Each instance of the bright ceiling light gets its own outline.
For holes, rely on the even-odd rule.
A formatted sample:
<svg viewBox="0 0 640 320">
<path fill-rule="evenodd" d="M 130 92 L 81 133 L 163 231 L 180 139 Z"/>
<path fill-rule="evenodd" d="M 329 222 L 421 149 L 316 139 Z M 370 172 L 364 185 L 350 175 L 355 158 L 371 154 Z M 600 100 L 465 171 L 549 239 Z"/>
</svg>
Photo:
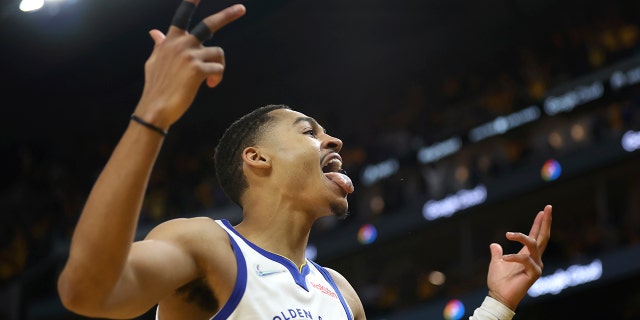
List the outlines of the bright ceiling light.
<svg viewBox="0 0 640 320">
<path fill-rule="evenodd" d="M 24 12 L 36 11 L 42 8 L 44 4 L 44 0 L 22 0 L 19 6 L 19 9 Z"/>
</svg>

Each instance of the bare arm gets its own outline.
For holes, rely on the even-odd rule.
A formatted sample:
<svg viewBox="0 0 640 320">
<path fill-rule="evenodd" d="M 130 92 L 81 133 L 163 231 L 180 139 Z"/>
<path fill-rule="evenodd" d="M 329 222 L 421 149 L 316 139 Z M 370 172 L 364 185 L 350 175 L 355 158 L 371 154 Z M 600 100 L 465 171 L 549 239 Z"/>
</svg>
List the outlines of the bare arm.
<svg viewBox="0 0 640 320">
<path fill-rule="evenodd" d="M 150 175 L 163 141 L 162 135 L 136 122 L 131 122 L 118 143 L 106 165 L 92 188 L 73 235 L 68 260 L 58 279 L 58 290 L 63 303 L 67 308 L 84 315 L 104 317 L 127 317 L 144 312 L 155 303 L 158 297 L 183 282 L 195 273 L 195 264 L 188 252 L 174 242 L 159 240 L 148 240 L 132 245 L 142 203 Z M 181 117 L 191 104 L 200 85 L 206 80 L 209 87 L 214 87 L 221 81 L 224 68 L 224 54 L 220 48 L 203 46 L 197 38 L 181 28 L 171 26 L 166 36 L 158 30 L 152 30 L 150 34 L 155 43 L 154 50 L 145 65 L 145 87 L 134 113 L 146 122 L 165 130 Z M 245 11 L 244 6 L 236 5 L 208 17 L 203 20 L 212 32 L 242 16 Z M 156 275 L 160 281 L 151 281 L 145 275 Z M 196 5 L 198 0 L 188 0 Z"/>
<path fill-rule="evenodd" d="M 336 271 L 329 268 L 324 268 L 329 272 L 343 295 L 353 314 L 354 320 L 362 320 L 366 319 L 366 317 L 363 305 L 360 299 L 355 290 L 351 285 L 346 278 Z"/>
</svg>

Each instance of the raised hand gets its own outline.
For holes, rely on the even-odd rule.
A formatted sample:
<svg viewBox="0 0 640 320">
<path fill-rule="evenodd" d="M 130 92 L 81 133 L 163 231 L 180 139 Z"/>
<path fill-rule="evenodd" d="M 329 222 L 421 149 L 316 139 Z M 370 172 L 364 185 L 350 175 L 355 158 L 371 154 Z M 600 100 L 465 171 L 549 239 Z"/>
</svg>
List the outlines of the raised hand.
<svg viewBox="0 0 640 320">
<path fill-rule="evenodd" d="M 150 35 L 155 44 L 152 52 L 145 65 L 145 81 L 144 90 L 134 114 L 159 128 L 166 130 L 182 116 L 192 103 L 200 86 L 205 79 L 208 86 L 212 88 L 218 85 L 222 79 L 225 66 L 224 51 L 219 47 L 206 47 L 201 43 L 226 25 L 244 15 L 246 10 L 244 6 L 239 4 L 231 6 L 202 20 L 191 31 L 187 31 L 193 13 L 199 1 L 195 0 L 184 0 L 178 9 L 166 35 L 156 29 L 150 31 Z"/>
<path fill-rule="evenodd" d="M 208 39 L 212 33 L 245 14 L 245 8 L 241 5 L 231 6 L 206 18 L 192 29 L 187 31 L 190 18 L 198 2 L 191 0 L 181 4 L 166 35 L 156 29 L 149 32 L 156 44 L 145 66 L 145 82 L 144 89 L 131 121 L 93 187 L 76 225 L 70 247 L 69 258 L 58 278 L 58 292 L 65 307 L 77 313 L 94 317 L 131 318 L 141 314 L 158 302 L 158 296 L 166 295 L 181 284 L 171 282 L 180 278 L 179 274 L 186 279 L 191 278 L 193 269 L 176 267 L 189 265 L 189 256 L 178 250 L 163 251 L 163 258 L 179 260 L 167 269 L 167 264 L 142 263 L 145 251 L 132 249 L 146 188 L 154 165 L 162 145 L 162 138 L 170 125 L 179 119 L 190 106 L 198 89 L 205 79 L 212 88 L 220 82 L 225 64 L 222 48 L 202 46 L 202 40 Z M 156 243 L 150 247 L 152 252 L 168 247 Z M 145 280 L 149 277 L 156 277 L 163 280 Z M 176 253 L 171 258 L 167 252 Z"/>
<path fill-rule="evenodd" d="M 503 255 L 503 248 L 495 242 L 490 245 L 491 257 L 487 279 L 490 296 L 501 302 L 513 311 L 524 297 L 527 291 L 541 275 L 543 267 L 542 255 L 549 241 L 552 218 L 552 205 L 546 205 L 543 211 L 539 211 L 528 235 L 517 232 L 507 232 L 506 237 L 510 240 L 522 243 L 523 247 L 518 253 Z"/>
</svg>

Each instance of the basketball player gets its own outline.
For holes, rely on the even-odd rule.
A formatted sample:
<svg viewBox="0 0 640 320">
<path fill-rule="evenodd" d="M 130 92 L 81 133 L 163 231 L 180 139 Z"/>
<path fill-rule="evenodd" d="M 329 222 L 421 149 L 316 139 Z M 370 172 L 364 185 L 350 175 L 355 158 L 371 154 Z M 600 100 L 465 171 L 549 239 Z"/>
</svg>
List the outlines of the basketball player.
<svg viewBox="0 0 640 320">
<path fill-rule="evenodd" d="M 343 141 L 328 134 L 313 118 L 280 105 L 270 105 L 256 110 L 234 122 L 226 131 L 216 148 L 215 159 L 218 180 L 230 199 L 243 209 L 243 221 L 234 226 L 225 220 L 215 221 L 206 217 L 175 219 L 159 224 L 142 241 L 133 241 L 147 184 L 167 131 L 188 109 L 202 83 L 215 88 L 222 79 L 225 63 L 222 48 L 202 46 L 202 42 L 227 24 L 243 16 L 246 9 L 241 5 L 234 5 L 207 17 L 187 32 L 191 16 L 199 0 L 185 0 L 178 8 L 167 34 L 157 30 L 149 31 L 155 46 L 145 65 L 145 85 L 130 122 L 91 191 L 73 234 L 68 260 L 59 277 L 58 290 L 64 306 L 75 313 L 91 317 L 121 319 L 137 317 L 154 308 L 158 320 L 195 319 L 365 319 L 364 308 L 353 287 L 337 271 L 322 267 L 304 257 L 311 226 L 318 218 L 330 215 L 345 217 L 348 210 L 347 196 L 354 191 L 353 183 L 343 172 L 339 153 Z M 491 259 L 487 279 L 489 294 L 474 313 L 473 319 L 511 319 L 517 306 L 530 286 L 539 278 L 543 265 L 541 256 L 549 240 L 552 208 L 548 205 L 536 216 L 529 234 L 507 233 L 507 239 L 521 243 L 524 247 L 516 254 L 504 255 L 499 244 L 490 244 Z"/>
</svg>

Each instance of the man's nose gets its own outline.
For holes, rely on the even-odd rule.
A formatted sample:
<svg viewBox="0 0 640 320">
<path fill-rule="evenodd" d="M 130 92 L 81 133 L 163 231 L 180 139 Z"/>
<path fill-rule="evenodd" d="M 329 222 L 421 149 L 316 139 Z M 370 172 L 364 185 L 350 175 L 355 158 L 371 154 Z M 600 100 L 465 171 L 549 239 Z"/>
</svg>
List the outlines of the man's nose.
<svg viewBox="0 0 640 320">
<path fill-rule="evenodd" d="M 323 141 L 323 147 L 325 148 L 334 150 L 335 152 L 339 152 L 343 146 L 343 142 L 339 139 L 329 135 L 326 135 L 327 138 Z"/>
</svg>

